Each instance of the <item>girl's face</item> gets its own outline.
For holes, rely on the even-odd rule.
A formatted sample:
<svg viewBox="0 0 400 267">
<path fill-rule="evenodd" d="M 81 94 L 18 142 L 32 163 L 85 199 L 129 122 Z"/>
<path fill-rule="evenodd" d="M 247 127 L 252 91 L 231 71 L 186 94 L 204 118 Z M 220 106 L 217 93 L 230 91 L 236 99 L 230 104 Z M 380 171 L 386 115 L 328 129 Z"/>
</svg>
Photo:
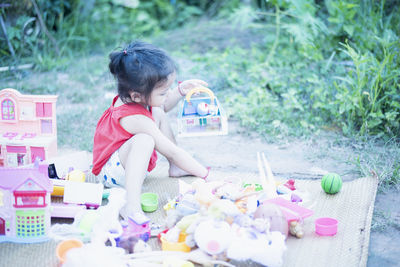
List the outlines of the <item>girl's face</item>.
<svg viewBox="0 0 400 267">
<path fill-rule="evenodd" d="M 148 105 L 152 107 L 159 107 L 163 105 L 167 97 L 167 95 L 171 86 L 174 82 L 176 77 L 176 73 L 174 72 L 169 75 L 167 80 L 164 82 L 157 84 L 151 93 L 149 98 Z"/>
</svg>

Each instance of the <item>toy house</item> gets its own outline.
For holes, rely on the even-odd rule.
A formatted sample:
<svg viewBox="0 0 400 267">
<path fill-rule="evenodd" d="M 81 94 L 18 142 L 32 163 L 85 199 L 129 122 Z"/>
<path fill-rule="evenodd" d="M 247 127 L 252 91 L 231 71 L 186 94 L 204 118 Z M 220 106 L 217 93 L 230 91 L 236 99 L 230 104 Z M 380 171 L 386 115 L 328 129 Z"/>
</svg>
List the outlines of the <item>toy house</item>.
<svg viewBox="0 0 400 267">
<path fill-rule="evenodd" d="M 214 95 L 214 94 L 211 90 L 203 88 L 195 88 L 187 94 L 182 103 L 178 116 L 178 136 L 181 137 L 202 136 L 217 135 L 226 135 L 228 132 L 228 128 L 227 117 L 218 100 Z M 193 94 L 198 94 L 201 93 L 206 93 L 207 96 L 202 96 L 192 97 Z"/>
<path fill-rule="evenodd" d="M 53 95 L 24 95 L 13 89 L 8 88 L 0 91 L 0 166 L 7 166 L 12 167 L 26 165 L 35 162 L 36 157 L 44 160 L 56 155 L 57 151 L 57 136 L 56 113 L 56 106 L 57 96 Z"/>
<path fill-rule="evenodd" d="M 53 189 L 52 183 L 48 177 L 48 165 L 36 163 L 33 167 L 0 167 L 0 242 L 8 241 L 12 242 L 29 243 L 45 241 L 50 227 L 50 194 Z"/>
</svg>

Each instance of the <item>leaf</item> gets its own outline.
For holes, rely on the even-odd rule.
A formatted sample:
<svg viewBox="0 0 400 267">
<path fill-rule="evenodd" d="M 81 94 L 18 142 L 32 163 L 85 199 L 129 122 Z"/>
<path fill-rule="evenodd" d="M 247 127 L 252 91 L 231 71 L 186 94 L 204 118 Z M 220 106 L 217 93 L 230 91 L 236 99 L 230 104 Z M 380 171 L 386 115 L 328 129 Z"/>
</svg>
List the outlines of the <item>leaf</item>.
<svg viewBox="0 0 400 267">
<path fill-rule="evenodd" d="M 345 32 L 346 32 L 351 36 L 353 36 L 354 31 L 355 27 L 352 25 L 344 25 L 343 28 Z"/>
</svg>

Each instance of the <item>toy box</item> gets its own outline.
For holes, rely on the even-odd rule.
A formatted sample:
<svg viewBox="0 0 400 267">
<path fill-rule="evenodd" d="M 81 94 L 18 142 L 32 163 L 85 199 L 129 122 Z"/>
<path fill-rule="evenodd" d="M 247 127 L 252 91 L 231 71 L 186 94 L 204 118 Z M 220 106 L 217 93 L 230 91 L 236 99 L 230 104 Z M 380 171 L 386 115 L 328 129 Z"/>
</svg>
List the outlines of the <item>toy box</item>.
<svg viewBox="0 0 400 267">
<path fill-rule="evenodd" d="M 57 135 L 56 106 L 57 96 L 53 95 L 24 95 L 13 89 L 8 88 L 0 91 L 0 166 L 4 166 L 13 167 L 25 165 L 35 162 L 36 157 L 42 160 L 45 160 L 56 155 L 57 151 Z"/>
<path fill-rule="evenodd" d="M 180 109 L 178 117 L 178 137 L 204 136 L 215 135 L 226 135 L 228 132 L 228 128 L 227 117 L 218 100 L 214 95 L 214 94 L 211 90 L 204 88 L 195 88 L 189 92 L 183 100 Z M 192 97 L 195 93 L 204 93 L 207 95 L 201 94 L 198 96 Z"/>
</svg>

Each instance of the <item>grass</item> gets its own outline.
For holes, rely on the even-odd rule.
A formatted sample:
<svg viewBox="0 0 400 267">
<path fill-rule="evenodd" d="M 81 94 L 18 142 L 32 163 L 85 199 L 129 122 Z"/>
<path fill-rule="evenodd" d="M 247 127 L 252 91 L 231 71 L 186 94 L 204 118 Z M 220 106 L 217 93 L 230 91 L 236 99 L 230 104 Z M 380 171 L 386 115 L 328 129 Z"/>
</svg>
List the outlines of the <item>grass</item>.
<svg viewBox="0 0 400 267">
<path fill-rule="evenodd" d="M 393 228 L 397 230 L 400 230 L 400 222 L 397 220 L 393 218 L 393 214 L 387 211 L 386 211 L 379 209 L 375 209 L 371 225 L 371 230 L 373 231 L 382 232 L 388 230 L 388 228 Z"/>
</svg>

